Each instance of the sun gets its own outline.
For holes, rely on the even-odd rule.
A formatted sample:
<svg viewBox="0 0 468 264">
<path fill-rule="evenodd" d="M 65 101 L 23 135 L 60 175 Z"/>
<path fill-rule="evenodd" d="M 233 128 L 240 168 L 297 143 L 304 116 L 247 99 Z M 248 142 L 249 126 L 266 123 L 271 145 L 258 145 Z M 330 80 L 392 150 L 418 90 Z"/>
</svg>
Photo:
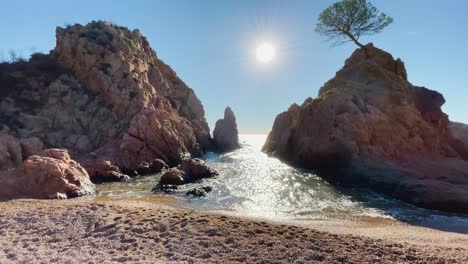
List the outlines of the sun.
<svg viewBox="0 0 468 264">
<path fill-rule="evenodd" d="M 261 44 L 256 48 L 256 57 L 259 62 L 264 63 L 268 63 L 272 61 L 276 55 L 274 47 L 269 43 L 265 42 Z"/>
</svg>

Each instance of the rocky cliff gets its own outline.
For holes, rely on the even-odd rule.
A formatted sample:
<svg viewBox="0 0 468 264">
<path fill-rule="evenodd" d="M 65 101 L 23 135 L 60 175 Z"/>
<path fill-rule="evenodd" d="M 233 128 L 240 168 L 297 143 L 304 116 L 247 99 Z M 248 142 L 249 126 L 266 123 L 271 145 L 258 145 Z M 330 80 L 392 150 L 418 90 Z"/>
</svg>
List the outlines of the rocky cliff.
<svg viewBox="0 0 468 264">
<path fill-rule="evenodd" d="M 223 151 L 229 151 L 235 149 L 239 147 L 238 131 L 237 126 L 236 119 L 234 114 L 230 107 L 226 107 L 224 114 L 224 118 L 217 121 L 213 133 L 214 142 L 218 150 Z"/>
<path fill-rule="evenodd" d="M 450 122 L 449 127 L 452 134 L 455 139 L 458 140 L 462 142 L 466 145 L 468 145 L 468 125 L 456 122 Z"/>
<path fill-rule="evenodd" d="M 395 59 L 388 53 L 369 44 L 367 48 L 371 57 L 367 59 L 362 49 L 356 50 L 346 62 L 343 68 L 321 88 L 316 99 L 308 98 L 301 106 L 294 104 L 285 112 L 278 115 L 263 149 L 266 153 L 303 167 L 316 170 L 320 175 L 337 184 L 354 185 L 369 187 L 400 199 L 426 207 L 452 211 L 468 212 L 468 147 L 459 137 L 455 137 L 449 128 L 449 117 L 441 111 L 441 106 L 446 102 L 441 94 L 423 87 L 414 86 L 408 80 L 404 63 L 399 59 Z"/>
<path fill-rule="evenodd" d="M 203 106 L 195 94 L 176 74 L 171 68 L 159 59 L 144 36 L 137 30 L 131 30 L 104 22 L 93 22 L 85 26 L 76 25 L 56 29 L 56 47 L 50 55 L 35 54 L 28 62 L 24 61 L 12 64 L 0 64 L 0 119 L 3 130 L 19 138 L 37 137 L 48 147 L 58 147 L 68 149 L 73 157 L 82 160 L 108 160 L 119 167 L 129 170 L 135 170 L 143 162 L 150 162 L 156 159 L 160 159 L 171 165 L 177 165 L 187 153 L 198 155 L 210 146 L 209 128 L 205 120 Z"/>
<path fill-rule="evenodd" d="M 124 180 L 129 177 L 122 173 L 150 173 L 153 168 L 162 168 L 161 164 L 176 165 L 189 156 L 197 156 L 211 147 L 211 139 L 202 104 L 193 91 L 177 75 L 171 68 L 158 58 L 146 39 L 138 30 L 131 31 L 123 27 L 100 21 L 90 23 L 85 26 L 77 24 L 56 30 L 56 48 L 49 54 L 34 54 L 29 61 L 0 64 L 0 132 L 14 139 L 24 145 L 21 152 L 16 149 L 17 145 L 0 142 L 0 169 L 13 169 L 22 167 L 26 159 L 37 152 L 32 147 L 39 145 L 43 148 L 58 148 L 65 149 L 90 172 L 91 177 L 99 177 L 103 180 Z"/>
</svg>

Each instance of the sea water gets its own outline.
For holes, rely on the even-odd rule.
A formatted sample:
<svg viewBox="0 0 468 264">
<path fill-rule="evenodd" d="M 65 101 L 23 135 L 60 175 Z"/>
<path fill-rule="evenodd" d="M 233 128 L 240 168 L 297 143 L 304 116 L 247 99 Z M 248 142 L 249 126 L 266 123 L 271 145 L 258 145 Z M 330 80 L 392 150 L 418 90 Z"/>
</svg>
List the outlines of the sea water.
<svg viewBox="0 0 468 264">
<path fill-rule="evenodd" d="M 133 178 L 130 182 L 102 184 L 98 186 L 98 198 L 122 199 L 129 198 L 149 198 L 169 195 L 178 199 L 186 206 L 198 210 L 223 211 L 249 217 L 263 218 L 274 220 L 319 220 L 356 217 L 392 218 L 411 223 L 422 223 L 427 226 L 432 225 L 449 224 L 458 230 L 468 230 L 468 216 L 445 213 L 419 208 L 365 189 L 347 188 L 338 188 L 328 183 L 319 177 L 312 171 L 295 168 L 275 158 L 269 157 L 260 150 L 266 139 L 266 135 L 240 135 L 241 148 L 231 152 L 222 154 L 210 152 L 203 157 L 209 166 L 219 171 L 219 176 L 211 179 L 206 179 L 199 183 L 181 186 L 178 192 L 166 194 L 161 191 L 154 193 L 150 191 L 157 183 L 160 178 L 159 174 Z M 205 197 L 199 198 L 185 195 L 186 191 L 190 189 L 204 186 L 210 186 L 214 189 Z"/>
</svg>

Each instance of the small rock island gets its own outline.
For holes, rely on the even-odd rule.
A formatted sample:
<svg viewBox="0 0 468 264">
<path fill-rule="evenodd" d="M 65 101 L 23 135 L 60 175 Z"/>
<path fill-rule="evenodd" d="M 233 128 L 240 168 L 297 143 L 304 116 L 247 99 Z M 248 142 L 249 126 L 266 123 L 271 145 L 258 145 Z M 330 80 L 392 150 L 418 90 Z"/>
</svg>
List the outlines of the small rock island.
<svg viewBox="0 0 468 264">
<path fill-rule="evenodd" d="M 230 107 L 226 107 L 224 114 L 224 118 L 217 121 L 213 133 L 214 140 L 216 147 L 219 151 L 224 151 L 224 152 L 233 150 L 239 147 L 239 139 L 236 118 L 233 112 Z"/>
</svg>

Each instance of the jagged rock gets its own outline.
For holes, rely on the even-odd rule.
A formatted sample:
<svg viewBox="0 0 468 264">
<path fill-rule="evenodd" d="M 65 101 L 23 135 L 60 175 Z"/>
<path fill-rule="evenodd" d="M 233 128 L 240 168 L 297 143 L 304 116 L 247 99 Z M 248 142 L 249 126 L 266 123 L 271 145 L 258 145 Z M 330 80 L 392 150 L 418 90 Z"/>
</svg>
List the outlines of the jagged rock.
<svg viewBox="0 0 468 264">
<path fill-rule="evenodd" d="M 366 46 L 370 56 L 368 60 L 362 49 L 358 49 L 346 62 L 344 67 L 320 89 L 318 98 L 314 99 L 309 98 L 301 106 L 292 105 L 289 110 L 278 116 L 263 148 L 266 153 L 300 166 L 316 170 L 322 176 L 337 184 L 356 185 L 367 187 L 424 207 L 450 211 L 468 212 L 468 159 L 466 147 L 457 143 L 448 127 L 448 118 L 440 108 L 445 101 L 442 95 L 423 87 L 417 87 L 408 82 L 405 68 L 402 60 L 396 60 L 388 53 L 376 48 L 370 44 Z"/>
<path fill-rule="evenodd" d="M 204 117 L 203 107 L 191 88 L 188 88 L 166 64 L 159 60 L 147 41 L 138 30 L 129 31 L 125 28 L 112 25 L 105 22 L 94 22 L 85 26 L 75 25 L 66 29 L 57 28 L 57 45 L 54 51 L 54 56 L 80 80 L 86 84 L 87 88 L 95 92 L 106 101 L 119 121 L 118 125 L 112 124 L 110 120 L 108 126 L 117 132 L 117 142 L 109 142 L 110 154 L 105 151 L 96 151 L 97 154 L 115 163 L 120 167 L 130 168 L 139 166 L 143 162 L 149 162 L 155 159 L 161 159 L 173 166 L 181 161 L 180 153 L 192 152 L 197 153 L 209 145 L 209 129 Z M 111 150 L 119 149 L 116 153 Z"/>
<path fill-rule="evenodd" d="M 186 159 L 182 161 L 182 163 L 177 168 L 184 172 L 184 178 L 185 182 L 196 182 L 205 178 L 210 178 L 218 175 L 218 172 L 208 166 L 207 166 L 205 162 L 199 159 Z"/>
<path fill-rule="evenodd" d="M 223 151 L 229 151 L 239 147 L 238 131 L 237 126 L 236 119 L 234 114 L 230 107 L 226 107 L 224 114 L 224 118 L 217 121 L 215 125 L 215 128 L 213 133 L 214 141 L 218 150 Z"/>
<path fill-rule="evenodd" d="M 212 187 L 210 186 L 205 186 L 207 187 L 195 188 L 190 190 L 186 192 L 186 195 L 191 195 L 197 197 L 203 197 L 209 194 L 207 193 L 212 191 Z"/>
<path fill-rule="evenodd" d="M 92 182 L 118 182 L 127 181 L 131 178 L 127 175 L 122 173 L 118 167 L 114 165 L 109 161 L 103 160 L 92 160 L 86 161 L 80 163 L 85 169 L 89 175 Z"/>
<path fill-rule="evenodd" d="M 160 159 L 171 166 L 175 166 L 180 163 L 185 153 L 200 154 L 210 146 L 210 136 L 202 105 L 192 89 L 187 86 L 168 65 L 161 61 L 138 30 L 131 30 L 104 22 L 92 22 L 85 26 L 77 24 L 66 28 L 56 28 L 56 46 L 51 55 L 34 54 L 29 62 L 23 61 L 15 63 L 0 63 L 0 120 L 4 128 L 9 129 L 11 135 L 17 138 L 38 137 L 46 147 L 54 146 L 68 149 L 72 156 L 80 160 L 108 160 L 122 170 L 137 171 L 142 163 Z M 4 166 L 15 167 L 21 162 L 9 152 L 8 157 L 0 155 L 0 163 L 8 161 Z M 9 151 L 13 151 L 12 145 L 8 145 Z"/>
<path fill-rule="evenodd" d="M 92 184 L 86 171 L 81 165 L 71 159 L 67 151 L 60 149 L 47 149 L 37 155 L 32 156 L 25 160 L 22 166 L 12 170 L 4 171 L 0 172 L 0 182 L 3 182 L 0 186 L 0 198 L 17 198 L 21 197 L 40 198 L 55 198 L 57 199 L 70 198 L 94 194 L 94 185 Z"/>
</svg>

